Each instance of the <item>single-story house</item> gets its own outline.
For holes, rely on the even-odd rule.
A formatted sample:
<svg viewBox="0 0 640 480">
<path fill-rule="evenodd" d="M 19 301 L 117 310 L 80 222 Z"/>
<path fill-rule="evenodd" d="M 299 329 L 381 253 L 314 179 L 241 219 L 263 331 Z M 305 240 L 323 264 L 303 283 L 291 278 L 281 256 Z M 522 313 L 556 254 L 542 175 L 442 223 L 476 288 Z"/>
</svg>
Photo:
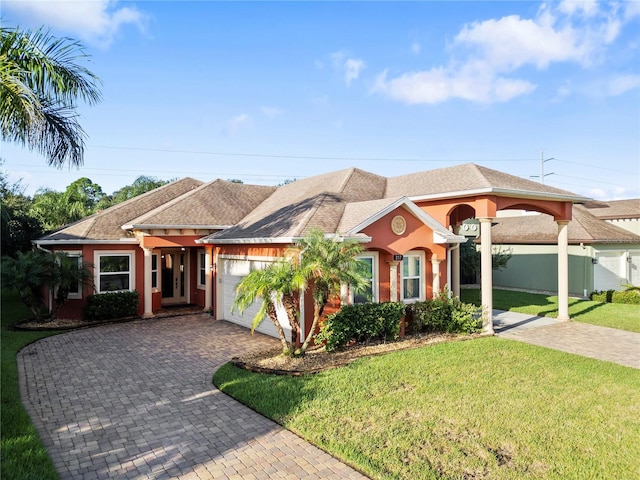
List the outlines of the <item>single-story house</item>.
<svg viewBox="0 0 640 480">
<path fill-rule="evenodd" d="M 241 316 L 231 310 L 237 284 L 248 272 L 282 256 L 287 248 L 314 228 L 361 242 L 365 250 L 361 258 L 369 267 L 371 287 L 368 297 L 373 301 L 397 301 L 410 302 L 430 298 L 448 284 L 453 294 L 459 294 L 459 244 L 468 239 L 452 232 L 467 218 L 478 218 L 482 241 L 482 304 L 489 311 L 492 307 L 491 243 L 493 222 L 499 210 L 512 209 L 536 211 L 551 215 L 557 226 L 556 232 L 560 318 L 568 318 L 568 259 L 567 226 L 571 220 L 573 204 L 589 200 L 576 194 L 473 164 L 457 166 L 393 177 L 384 177 L 355 168 L 351 168 L 306 178 L 278 187 L 248 185 L 219 180 L 205 183 L 189 178 L 179 180 L 78 221 L 35 241 L 38 248 L 67 252 L 94 265 L 95 292 L 78 287 L 58 315 L 80 317 L 87 295 L 117 290 L 138 290 L 141 300 L 139 313 L 144 317 L 151 317 L 164 307 L 177 304 L 193 304 L 213 312 L 214 317 L 249 326 L 253 317 L 251 309 Z M 312 302 L 302 294 L 301 321 L 304 334 L 310 325 Z M 275 334 L 270 322 L 263 322 L 258 331 Z M 346 289 L 341 302 L 357 301 Z M 491 322 L 484 329 L 492 332 Z"/>
<path fill-rule="evenodd" d="M 569 292 L 573 295 L 587 297 L 592 291 L 621 290 L 627 284 L 640 285 L 640 199 L 606 202 L 590 202 L 574 206 L 573 219 L 568 227 L 570 281 Z M 557 286 L 557 248 L 555 239 L 553 218 L 548 215 L 535 213 L 516 216 L 496 218 L 493 230 L 493 243 L 511 251 L 512 256 L 505 269 L 493 273 L 494 285 L 537 290 L 555 290 Z"/>
</svg>

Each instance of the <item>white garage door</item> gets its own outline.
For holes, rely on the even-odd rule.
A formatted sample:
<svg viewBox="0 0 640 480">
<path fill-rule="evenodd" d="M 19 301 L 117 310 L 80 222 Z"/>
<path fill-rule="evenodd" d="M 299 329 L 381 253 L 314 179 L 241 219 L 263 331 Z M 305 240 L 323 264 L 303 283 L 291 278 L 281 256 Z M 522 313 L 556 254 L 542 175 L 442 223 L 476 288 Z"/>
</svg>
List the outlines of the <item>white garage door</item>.
<svg viewBox="0 0 640 480">
<path fill-rule="evenodd" d="M 597 257 L 597 263 L 594 270 L 594 289 L 597 291 L 616 290 L 620 290 L 622 285 L 627 283 L 626 276 L 626 269 L 627 267 L 626 256 L 624 252 L 610 252 L 605 253 L 599 253 Z"/>
<path fill-rule="evenodd" d="M 237 310 L 231 311 L 235 297 L 237 284 L 253 269 L 262 267 L 266 262 L 260 262 L 245 260 L 238 260 L 224 259 L 221 278 L 222 284 L 223 319 L 250 329 L 254 318 L 260 308 L 261 300 L 257 301 L 246 309 L 241 315 Z M 255 330 L 271 336 L 278 337 L 277 331 L 271 320 L 266 317 Z M 290 338 L 291 329 L 286 318 L 286 314 L 279 308 L 278 315 L 287 339 Z"/>
</svg>

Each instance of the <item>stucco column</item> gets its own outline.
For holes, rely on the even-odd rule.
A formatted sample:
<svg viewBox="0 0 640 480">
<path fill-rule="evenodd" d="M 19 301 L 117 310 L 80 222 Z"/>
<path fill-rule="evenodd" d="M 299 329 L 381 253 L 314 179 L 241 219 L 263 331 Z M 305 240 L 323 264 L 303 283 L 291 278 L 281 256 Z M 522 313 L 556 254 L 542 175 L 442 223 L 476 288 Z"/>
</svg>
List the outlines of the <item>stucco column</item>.
<svg viewBox="0 0 640 480">
<path fill-rule="evenodd" d="M 213 285 L 213 274 L 212 251 L 212 246 L 205 246 L 205 299 L 204 310 L 207 311 L 212 307 Z"/>
<path fill-rule="evenodd" d="M 450 281 L 451 287 L 451 291 L 454 297 L 460 298 L 460 244 L 458 244 L 450 250 L 451 258 L 451 277 Z"/>
<path fill-rule="evenodd" d="M 437 297 L 440 291 L 440 266 L 441 260 L 436 257 L 438 256 L 433 255 L 431 260 L 432 266 L 432 297 L 435 298 Z"/>
<path fill-rule="evenodd" d="M 144 309 L 143 318 L 150 318 L 154 316 L 152 306 L 152 249 L 143 247 L 144 257 Z"/>
<path fill-rule="evenodd" d="M 481 250 L 481 301 L 483 309 L 486 315 L 483 325 L 483 333 L 488 334 L 493 334 L 493 313 L 492 290 L 492 259 L 491 218 L 479 218 L 480 226 Z"/>
<path fill-rule="evenodd" d="M 399 298 L 398 279 L 398 268 L 399 262 L 395 261 L 393 262 L 389 262 L 390 274 L 390 302 L 397 302 Z"/>
<path fill-rule="evenodd" d="M 558 320 L 563 320 L 565 321 L 570 319 L 568 311 L 568 287 L 569 283 L 568 274 L 568 221 L 557 221 L 558 227 Z"/>
</svg>

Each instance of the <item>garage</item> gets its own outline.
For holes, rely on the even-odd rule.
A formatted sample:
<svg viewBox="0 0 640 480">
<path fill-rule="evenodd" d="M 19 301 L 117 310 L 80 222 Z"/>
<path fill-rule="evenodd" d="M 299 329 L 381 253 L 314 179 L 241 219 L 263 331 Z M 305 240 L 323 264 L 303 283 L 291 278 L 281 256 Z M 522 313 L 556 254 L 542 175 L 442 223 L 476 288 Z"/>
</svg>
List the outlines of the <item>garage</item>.
<svg viewBox="0 0 640 480">
<path fill-rule="evenodd" d="M 220 307 L 218 311 L 222 316 L 220 318 L 244 327 L 250 329 L 253 319 L 259 310 L 261 305 L 259 300 L 250 306 L 241 314 L 237 311 L 231 311 L 235 296 L 236 285 L 253 269 L 262 268 L 269 263 L 265 261 L 230 259 L 221 258 L 222 268 L 220 272 L 218 298 Z M 266 317 L 256 329 L 257 332 L 263 333 L 277 338 L 278 334 L 276 329 L 271 320 Z M 278 316 L 287 339 L 290 339 L 291 329 L 286 318 L 286 314 L 281 306 L 278 306 Z"/>
<path fill-rule="evenodd" d="M 610 251 L 606 252 L 602 251 L 597 253 L 597 262 L 594 268 L 594 291 L 619 290 L 623 289 L 625 284 L 640 285 L 640 251 L 635 250 L 633 251 Z"/>
</svg>

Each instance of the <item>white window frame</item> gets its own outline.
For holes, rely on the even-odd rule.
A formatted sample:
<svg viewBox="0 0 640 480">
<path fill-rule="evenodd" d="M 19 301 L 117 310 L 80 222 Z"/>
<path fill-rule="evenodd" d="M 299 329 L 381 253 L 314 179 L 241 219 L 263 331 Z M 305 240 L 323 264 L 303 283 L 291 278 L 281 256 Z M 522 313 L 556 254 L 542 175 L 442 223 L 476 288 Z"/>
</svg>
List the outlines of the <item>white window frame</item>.
<svg viewBox="0 0 640 480">
<path fill-rule="evenodd" d="M 426 257 L 423 251 L 413 250 L 415 251 L 410 251 L 403 255 L 403 259 L 400 265 L 400 295 L 402 303 L 414 303 L 420 301 L 424 301 L 426 297 L 425 290 L 426 290 L 425 275 Z M 413 258 L 418 257 L 420 262 L 419 273 L 417 276 L 404 276 L 404 259 Z M 405 298 L 405 291 L 404 283 L 405 279 L 419 279 L 419 297 Z"/>
<path fill-rule="evenodd" d="M 67 299 L 83 299 L 83 284 L 80 278 L 78 281 L 78 292 L 68 292 Z M 78 264 L 78 269 L 82 268 L 82 251 L 61 251 L 65 254 L 70 258 L 77 258 Z"/>
<path fill-rule="evenodd" d="M 206 289 L 206 284 L 207 268 L 206 261 L 207 257 L 205 249 L 197 249 L 197 256 L 198 259 L 197 264 L 197 288 L 201 290 Z M 204 282 L 206 283 L 201 283 L 202 277 L 204 271 Z"/>
<path fill-rule="evenodd" d="M 94 252 L 94 279 L 95 291 L 97 294 L 106 293 L 110 293 L 122 291 L 135 291 L 136 272 L 135 251 L 131 250 L 98 250 Z M 100 263 L 101 257 L 112 257 L 115 256 L 129 256 L 129 289 L 118 290 L 102 291 L 100 289 L 100 278 L 101 274 L 100 269 Z"/>
<path fill-rule="evenodd" d="M 379 270 L 379 253 L 375 251 L 371 251 L 356 256 L 356 259 L 367 258 L 372 258 L 372 277 L 371 281 L 372 293 L 372 303 L 379 303 L 379 278 L 378 274 Z M 352 304 L 354 303 L 354 291 L 353 287 L 349 287 L 349 303 Z"/>
<path fill-rule="evenodd" d="M 152 254 L 151 273 L 152 292 L 159 292 L 160 290 L 159 284 L 160 276 L 160 265 L 161 259 L 159 253 Z M 156 274 L 155 279 L 156 281 L 154 286 L 153 280 L 153 276 L 154 272 Z M 153 262 L 155 259 L 156 269 L 153 268 Z"/>
</svg>

